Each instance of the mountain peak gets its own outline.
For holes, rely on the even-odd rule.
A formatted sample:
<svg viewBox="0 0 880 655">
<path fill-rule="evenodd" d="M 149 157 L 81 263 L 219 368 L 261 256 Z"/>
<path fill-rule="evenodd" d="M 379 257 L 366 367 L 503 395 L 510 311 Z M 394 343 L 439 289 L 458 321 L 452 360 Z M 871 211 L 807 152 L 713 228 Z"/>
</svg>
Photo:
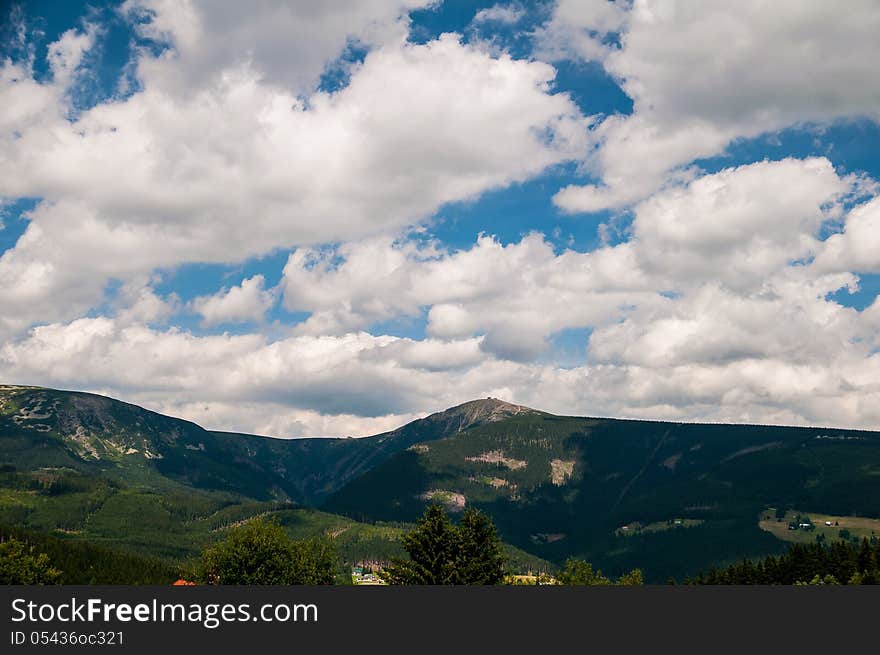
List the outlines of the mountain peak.
<svg viewBox="0 0 880 655">
<path fill-rule="evenodd" d="M 423 420 L 447 423 L 447 432 L 458 432 L 479 424 L 503 420 L 512 416 L 528 413 L 537 413 L 537 410 L 527 407 L 510 403 L 496 398 L 489 397 L 482 399 L 472 400 L 431 415 Z"/>
</svg>

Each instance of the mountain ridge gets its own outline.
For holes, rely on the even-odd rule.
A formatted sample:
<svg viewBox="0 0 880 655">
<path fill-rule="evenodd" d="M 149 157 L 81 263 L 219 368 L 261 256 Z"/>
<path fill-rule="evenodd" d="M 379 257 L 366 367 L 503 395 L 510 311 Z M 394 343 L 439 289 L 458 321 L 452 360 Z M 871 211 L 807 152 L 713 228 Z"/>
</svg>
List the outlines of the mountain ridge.
<svg viewBox="0 0 880 655">
<path fill-rule="evenodd" d="M 3 384 L 0 397 L 0 523 L 44 530 L 62 530 L 112 542 L 122 538 L 146 554 L 187 553 L 183 544 L 165 553 L 163 538 L 185 540 L 201 520 L 220 526 L 267 511 L 290 517 L 290 506 L 309 506 L 364 523 L 411 524 L 429 502 L 443 502 L 454 515 L 468 503 L 492 515 L 504 540 L 525 552 L 556 563 L 570 556 L 584 557 L 615 573 L 637 566 L 650 567 L 649 580 L 688 574 L 731 559 L 777 553 L 784 543 L 757 525 L 769 507 L 880 518 L 880 432 L 831 428 L 692 423 L 561 416 L 491 398 L 468 401 L 380 434 L 362 438 L 279 438 L 203 430 L 199 425 L 95 394 Z M 149 532 L 119 536 L 120 518 L 152 526 Z M 650 526 L 631 535 L 622 530 L 627 526 Z"/>
<path fill-rule="evenodd" d="M 53 435 L 59 439 L 44 439 L 46 447 L 63 446 L 54 458 L 63 464 L 116 464 L 123 469 L 145 463 L 135 461 L 144 458 L 166 476 L 200 485 L 212 486 L 212 477 L 200 474 L 200 467 L 217 468 L 218 485 L 232 480 L 232 489 L 263 497 L 275 497 L 280 492 L 296 502 L 314 505 L 350 479 L 365 472 L 389 456 L 421 442 L 444 437 L 484 423 L 535 410 L 491 398 L 469 401 L 403 425 L 391 431 L 359 438 L 335 437 L 287 438 L 243 433 L 208 430 L 189 420 L 165 415 L 128 402 L 93 393 L 34 386 L 0 384 L 0 427 L 20 434 Z M 235 483 L 242 476 L 229 465 L 239 465 L 265 477 L 262 491 L 256 490 L 253 484 Z"/>
</svg>

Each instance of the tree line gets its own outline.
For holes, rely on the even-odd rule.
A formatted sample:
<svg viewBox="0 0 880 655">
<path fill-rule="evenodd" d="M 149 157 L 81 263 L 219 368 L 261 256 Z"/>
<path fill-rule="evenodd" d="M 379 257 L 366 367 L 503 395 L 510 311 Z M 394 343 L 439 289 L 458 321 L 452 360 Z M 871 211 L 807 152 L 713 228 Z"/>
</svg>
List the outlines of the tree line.
<svg viewBox="0 0 880 655">
<path fill-rule="evenodd" d="M 858 543 L 838 541 L 829 543 L 792 544 L 787 553 L 777 556 L 771 556 L 759 561 L 744 560 L 724 568 L 714 568 L 684 582 L 692 584 L 713 585 L 785 585 L 808 584 L 880 584 L 880 539 L 865 539 Z"/>
<path fill-rule="evenodd" d="M 0 584 L 168 584 L 178 576 L 178 567 L 171 563 L 155 558 L 120 551 L 85 541 L 58 537 L 16 527 L 0 526 Z"/>
<path fill-rule="evenodd" d="M 0 584 L 166 584 L 179 575 L 193 583 L 220 585 L 327 585 L 351 582 L 330 540 L 321 538 L 293 540 L 281 525 L 269 518 L 259 517 L 229 530 L 226 538 L 204 549 L 197 561 L 176 570 L 172 565 L 69 540 L 0 530 Z M 492 585 L 523 582 L 508 575 L 503 545 L 492 520 L 479 510 L 467 507 L 456 525 L 441 505 L 432 503 L 401 543 L 407 557 L 394 558 L 377 573 L 389 585 Z M 830 543 L 793 544 L 785 554 L 756 561 L 747 560 L 722 568 L 714 568 L 685 580 L 685 584 L 716 585 L 875 584 L 880 584 L 880 541 L 864 539 L 860 544 L 843 541 Z M 569 558 L 555 576 L 534 577 L 530 583 L 593 586 L 643 584 L 643 574 L 638 568 L 612 580 L 587 561 Z"/>
</svg>

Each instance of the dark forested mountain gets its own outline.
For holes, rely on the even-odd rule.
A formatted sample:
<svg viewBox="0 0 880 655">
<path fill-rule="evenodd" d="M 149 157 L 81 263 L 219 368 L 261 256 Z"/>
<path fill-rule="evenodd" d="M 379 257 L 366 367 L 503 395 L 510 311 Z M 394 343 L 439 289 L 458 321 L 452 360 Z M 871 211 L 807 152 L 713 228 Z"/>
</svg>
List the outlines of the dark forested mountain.
<svg viewBox="0 0 880 655">
<path fill-rule="evenodd" d="M 517 414 L 525 409 L 497 401 L 472 402 L 413 422 L 397 430 L 363 439 L 275 439 L 258 436 L 207 431 L 197 425 L 102 396 L 32 387 L 0 386 L 0 540 L 5 530 L 24 529 L 134 552 L 138 555 L 178 561 L 196 554 L 202 546 L 221 537 L 225 529 L 253 516 L 271 514 L 294 536 L 331 535 L 341 556 L 352 561 L 401 554 L 398 542 L 405 526 L 365 524 L 310 508 L 351 479 L 413 444 L 442 438 L 473 426 Z M 511 558 L 525 566 L 548 566 L 526 553 L 508 548 Z"/>
<path fill-rule="evenodd" d="M 858 518 L 859 536 L 869 536 L 880 516 L 880 433 L 826 428 L 686 424 L 557 416 L 492 399 L 472 401 L 380 435 L 359 439 L 281 439 L 208 431 L 196 425 L 101 396 L 39 388 L 0 386 L 0 524 L 45 531 L 165 558 L 186 557 L 229 525 L 258 514 L 275 513 L 294 534 L 320 532 L 339 535 L 351 552 L 369 556 L 371 544 L 393 542 L 401 523 L 414 521 L 430 500 L 442 502 L 455 513 L 469 503 L 491 514 L 506 542 L 555 563 L 572 555 L 591 560 L 611 574 L 641 566 L 650 582 L 685 576 L 736 560 L 782 552 L 785 540 L 802 542 L 818 535 L 784 528 L 793 512 Z M 837 537 L 836 527 L 822 528 L 822 537 Z"/>
<path fill-rule="evenodd" d="M 776 535 L 814 538 L 817 534 L 785 531 L 785 523 L 772 524 L 773 532 L 759 527 L 759 517 L 769 508 L 787 509 L 841 516 L 880 517 L 880 433 L 822 428 L 688 424 L 565 417 L 533 412 L 486 424 L 399 452 L 331 496 L 322 508 L 363 520 L 411 520 L 421 512 L 428 498 L 438 499 L 454 510 L 472 504 L 492 515 L 506 541 L 557 563 L 570 555 L 585 558 L 615 574 L 640 565 L 654 581 L 695 572 L 717 563 L 782 551 L 784 544 Z M 880 535 L 880 522 L 864 521 L 866 537 L 869 526 Z"/>
<path fill-rule="evenodd" d="M 308 505 L 317 504 L 335 490 L 393 454 L 421 442 L 442 438 L 480 424 L 500 420 L 528 410 L 492 399 L 467 403 L 413 422 L 391 432 L 361 439 L 343 438 L 276 439 L 253 435 L 208 431 L 191 422 L 158 414 L 139 407 L 98 395 L 33 387 L 0 386 L 0 464 L 28 470 L 50 467 L 65 467 L 84 473 L 99 473 L 129 481 L 137 479 L 147 483 L 163 478 L 192 487 L 237 493 L 258 499 L 290 500 Z"/>
</svg>

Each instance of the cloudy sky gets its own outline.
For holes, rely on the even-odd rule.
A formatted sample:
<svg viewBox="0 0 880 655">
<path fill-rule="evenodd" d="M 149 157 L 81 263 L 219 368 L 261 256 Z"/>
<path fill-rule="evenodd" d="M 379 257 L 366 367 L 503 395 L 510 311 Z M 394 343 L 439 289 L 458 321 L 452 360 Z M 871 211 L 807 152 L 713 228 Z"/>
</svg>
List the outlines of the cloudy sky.
<svg viewBox="0 0 880 655">
<path fill-rule="evenodd" d="M 96 391 L 216 428 L 288 436 L 371 434 L 469 399 L 493 396 L 563 414 L 880 428 L 880 39 L 880 2 L 776 0 L 486 2 L 453 0 L 153 0 L 45 2 L 3 6 L 0 27 L 0 382 Z"/>
</svg>

